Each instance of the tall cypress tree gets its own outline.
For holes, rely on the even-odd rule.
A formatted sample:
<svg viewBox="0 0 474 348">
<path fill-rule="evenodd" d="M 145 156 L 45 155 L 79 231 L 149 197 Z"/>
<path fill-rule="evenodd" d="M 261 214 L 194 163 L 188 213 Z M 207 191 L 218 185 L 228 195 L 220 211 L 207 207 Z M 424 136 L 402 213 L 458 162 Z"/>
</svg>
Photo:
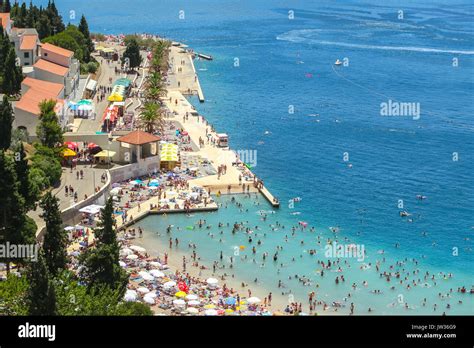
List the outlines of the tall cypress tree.
<svg viewBox="0 0 474 348">
<path fill-rule="evenodd" d="M 21 89 L 21 82 L 23 78 L 21 68 L 16 65 L 16 55 L 14 47 L 11 45 L 6 56 L 3 74 L 2 89 L 3 93 L 10 95 L 14 95 L 19 93 Z"/>
<path fill-rule="evenodd" d="M 0 239 L 3 243 L 8 242 L 11 244 L 29 244 L 34 242 L 36 229 L 29 228 L 27 219 L 25 214 L 26 212 L 24 200 L 18 191 L 18 180 L 13 159 L 7 155 L 3 150 L 0 150 Z M 9 273 L 11 259 L 7 258 L 3 258 L 2 262 L 7 263 L 7 273 Z M 15 258 L 14 261 L 17 263 L 23 261 Z"/>
<path fill-rule="evenodd" d="M 9 0 L 3 0 L 2 10 L 1 12 L 5 13 L 9 13 L 11 10 L 11 5 Z"/>
<path fill-rule="evenodd" d="M 59 200 L 48 191 L 42 199 L 40 205 L 43 210 L 43 214 L 41 216 L 44 220 L 46 224 L 46 230 L 44 238 L 43 246 L 46 262 L 49 272 L 53 276 L 59 275 L 60 271 L 66 269 L 67 263 L 67 234 L 61 226 L 62 222 L 61 215 L 59 208 Z"/>
<path fill-rule="evenodd" d="M 0 149 L 6 150 L 10 147 L 11 143 L 12 125 L 14 117 L 13 114 L 13 110 L 11 105 L 6 95 L 4 95 L 2 103 L 0 105 Z"/>
<path fill-rule="evenodd" d="M 87 52 L 85 52 L 84 57 L 84 61 L 89 63 L 90 59 L 90 53 L 94 51 L 94 45 L 90 36 L 90 33 L 87 21 L 84 15 L 82 15 L 78 29 L 84 36 L 86 45 L 87 47 Z"/>
<path fill-rule="evenodd" d="M 125 292 L 129 277 L 119 264 L 119 246 L 116 238 L 115 223 L 113 215 L 113 203 L 110 197 L 101 213 L 101 219 L 97 227 L 94 231 L 97 240 L 96 247 L 88 250 L 80 256 L 80 261 L 84 268 L 81 273 L 81 277 L 88 285 L 89 291 L 95 291 L 105 286 L 120 291 L 122 296 Z"/>
<path fill-rule="evenodd" d="M 54 286 L 42 251 L 40 251 L 36 262 L 30 262 L 27 273 L 27 277 L 29 281 L 29 288 L 27 293 L 28 313 L 30 315 L 54 315 L 57 313 L 56 306 L 56 298 Z"/>
</svg>

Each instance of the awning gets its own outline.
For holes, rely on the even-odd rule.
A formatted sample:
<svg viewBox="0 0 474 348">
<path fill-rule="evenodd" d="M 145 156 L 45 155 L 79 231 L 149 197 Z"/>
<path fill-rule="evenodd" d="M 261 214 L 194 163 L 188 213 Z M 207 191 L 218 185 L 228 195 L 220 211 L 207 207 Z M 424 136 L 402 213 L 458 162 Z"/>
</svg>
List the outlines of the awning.
<svg viewBox="0 0 474 348">
<path fill-rule="evenodd" d="M 100 212 L 100 210 L 104 208 L 104 206 L 98 205 L 93 204 L 85 207 L 79 210 L 79 212 L 81 212 L 91 214 L 96 214 Z"/>
<path fill-rule="evenodd" d="M 109 157 L 107 158 L 113 157 L 116 153 L 117 152 L 107 150 L 103 150 L 100 152 L 93 156 L 96 157 Z"/>
<path fill-rule="evenodd" d="M 86 86 L 86 89 L 90 91 L 94 91 L 95 90 L 97 85 L 97 81 L 90 79 Z"/>
</svg>

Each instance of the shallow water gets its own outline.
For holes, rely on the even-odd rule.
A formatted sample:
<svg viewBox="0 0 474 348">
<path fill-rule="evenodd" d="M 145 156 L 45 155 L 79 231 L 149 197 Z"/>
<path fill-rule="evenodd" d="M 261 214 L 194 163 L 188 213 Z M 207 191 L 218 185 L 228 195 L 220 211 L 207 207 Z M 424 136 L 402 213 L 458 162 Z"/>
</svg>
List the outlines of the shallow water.
<svg viewBox="0 0 474 348">
<path fill-rule="evenodd" d="M 150 216 L 137 224 L 145 230 L 142 242 L 150 252 L 166 252 L 169 238 L 178 238 L 180 242 L 179 251 L 186 252 L 190 250 L 187 244 L 194 243 L 197 247 L 197 253 L 203 263 L 210 267 L 214 261 L 220 261 L 220 251 L 224 252 L 222 262 L 226 267 L 225 272 L 251 284 L 257 277 L 259 285 L 276 294 L 290 291 L 295 300 L 306 304 L 308 292 L 316 291 L 317 298 L 330 303 L 337 301 L 347 305 L 340 312 L 348 312 L 349 303 L 354 302 L 357 314 L 366 314 L 370 306 L 374 314 L 440 314 L 444 311 L 453 314 L 470 314 L 474 303 L 472 295 L 456 293 L 456 288 L 463 284 L 464 279 L 455 273 L 452 279 L 445 279 L 436 272 L 449 272 L 445 269 L 426 268 L 417 254 L 419 261 L 418 266 L 409 261 L 402 267 L 394 269 L 404 269 L 409 272 L 419 269 L 419 275 L 409 277 L 409 281 L 423 277 L 425 271 L 435 272 L 435 281 L 429 279 L 408 290 L 393 279 L 389 282 L 379 276 L 375 268 L 376 261 L 386 257 L 386 262 L 381 264 L 381 271 L 388 270 L 388 266 L 405 257 L 410 258 L 413 254 L 400 252 L 396 254 L 387 251 L 381 256 L 377 243 L 363 245 L 366 251 L 363 261 L 355 257 L 346 258 L 348 265 L 341 263 L 342 272 L 337 272 L 337 268 L 325 271 L 324 276 L 317 272 L 322 269 L 316 260 L 337 260 L 337 258 L 326 257 L 325 248 L 327 238 L 334 240 L 336 235 L 327 227 L 317 224 L 308 226 L 304 229 L 297 229 L 293 237 L 291 226 L 299 226 L 299 215 L 291 215 L 291 209 L 274 210 L 262 197 L 253 195 L 249 198 L 243 195 L 236 195 L 236 200 L 244 205 L 240 208 L 233 203 L 229 195 L 216 198 L 221 205 L 219 212 L 184 215 L 160 215 Z M 248 235 L 243 229 L 232 235 L 232 227 L 235 222 L 242 223 L 254 232 Z M 311 286 L 303 286 L 294 276 L 305 276 L 311 280 Z M 453 291 L 451 299 L 439 299 L 438 293 L 447 294 L 452 287 Z M 277 245 L 284 247 L 279 253 L 277 263 L 272 258 Z M 335 278 L 342 274 L 345 278 L 345 283 L 335 284 Z M 234 258 L 234 268 L 229 270 L 230 257 Z M 165 228 L 169 225 L 173 225 L 172 232 L 168 235 Z M 200 229 L 197 224 L 200 219 L 207 221 Z M 308 249 L 316 249 L 316 255 L 309 255 Z M 268 252 L 269 256 L 263 262 L 262 257 L 263 252 Z M 340 238 L 340 243 L 357 243 L 357 238 L 350 242 L 346 242 Z M 278 280 L 282 281 L 285 287 L 278 289 Z M 266 221 L 262 221 L 262 211 L 266 212 Z M 421 305 L 424 298 L 428 300 L 425 308 Z M 357 290 L 350 289 L 353 283 L 357 283 Z M 381 290 L 382 294 L 373 294 L 372 290 Z M 252 251 L 253 246 L 257 247 L 255 257 Z M 452 306 L 450 310 L 444 309 L 448 303 Z M 438 307 L 437 311 L 433 311 L 434 302 Z M 362 281 L 368 281 L 367 287 L 362 285 Z M 317 243 L 317 236 L 320 236 L 321 244 Z M 224 227 L 218 228 L 219 222 L 223 223 Z M 411 309 L 405 309 L 406 301 Z M 344 301 L 350 291 L 351 297 Z M 463 301 L 462 305 L 458 304 L 459 299 Z M 249 235 L 253 240 L 249 244 Z M 314 233 L 309 229 L 314 226 Z M 290 294 L 285 294 L 290 301 Z M 278 221 L 282 226 L 276 227 Z M 257 240 L 263 242 L 258 246 Z M 336 232 L 342 235 L 343 231 Z"/>
</svg>

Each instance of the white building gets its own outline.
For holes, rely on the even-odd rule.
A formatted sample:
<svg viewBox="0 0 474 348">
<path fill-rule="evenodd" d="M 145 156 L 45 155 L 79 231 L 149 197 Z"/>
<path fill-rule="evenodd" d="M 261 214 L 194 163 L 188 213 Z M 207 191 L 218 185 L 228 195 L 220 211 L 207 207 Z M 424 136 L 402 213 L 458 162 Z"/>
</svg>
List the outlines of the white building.
<svg viewBox="0 0 474 348">
<path fill-rule="evenodd" d="M 64 97 L 64 86 L 60 84 L 44 81 L 27 77 L 22 82 L 22 98 L 17 102 L 14 105 L 15 116 L 13 126 L 15 128 L 22 128 L 27 130 L 29 134 L 33 135 L 36 134 L 36 126 L 38 125 L 39 121 L 40 110 L 39 105 L 43 100 L 56 100 L 56 106 L 55 111 L 58 116 L 60 125 L 65 128 L 69 121 L 69 117 L 67 115 L 67 106 Z"/>
</svg>

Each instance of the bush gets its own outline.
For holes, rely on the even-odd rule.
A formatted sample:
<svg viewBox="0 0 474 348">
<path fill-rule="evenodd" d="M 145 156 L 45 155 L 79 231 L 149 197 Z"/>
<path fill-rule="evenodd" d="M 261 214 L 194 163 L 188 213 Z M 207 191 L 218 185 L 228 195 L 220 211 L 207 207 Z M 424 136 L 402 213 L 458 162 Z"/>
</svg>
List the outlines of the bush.
<svg viewBox="0 0 474 348">
<path fill-rule="evenodd" d="M 97 72 L 98 68 L 98 67 L 97 63 L 93 62 L 89 62 L 87 65 L 87 71 L 92 74 L 95 74 Z"/>
<path fill-rule="evenodd" d="M 153 315 L 153 313 L 150 308 L 146 305 L 142 303 L 134 302 L 122 302 L 117 305 L 117 307 L 114 312 L 113 315 L 122 316 L 149 316 Z"/>
</svg>

